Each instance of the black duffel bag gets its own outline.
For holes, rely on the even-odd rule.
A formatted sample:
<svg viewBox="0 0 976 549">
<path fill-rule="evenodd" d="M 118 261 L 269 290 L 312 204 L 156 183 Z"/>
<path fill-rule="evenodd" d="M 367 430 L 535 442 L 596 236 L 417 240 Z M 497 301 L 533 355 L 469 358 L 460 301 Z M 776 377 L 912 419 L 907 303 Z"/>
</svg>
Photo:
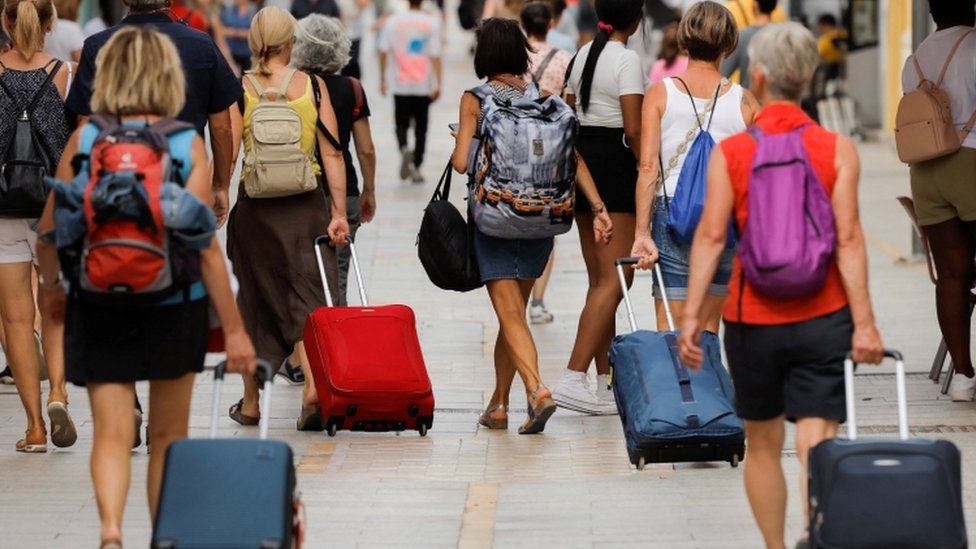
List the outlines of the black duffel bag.
<svg viewBox="0 0 976 549">
<path fill-rule="evenodd" d="M 458 210 L 449 200 L 449 195 L 453 168 L 449 162 L 442 176 L 431 200 L 425 210 L 417 238 L 418 256 L 430 280 L 441 289 L 463 292 L 474 290 L 483 286 L 476 262 L 472 256 L 473 227 L 469 226 Z"/>
</svg>

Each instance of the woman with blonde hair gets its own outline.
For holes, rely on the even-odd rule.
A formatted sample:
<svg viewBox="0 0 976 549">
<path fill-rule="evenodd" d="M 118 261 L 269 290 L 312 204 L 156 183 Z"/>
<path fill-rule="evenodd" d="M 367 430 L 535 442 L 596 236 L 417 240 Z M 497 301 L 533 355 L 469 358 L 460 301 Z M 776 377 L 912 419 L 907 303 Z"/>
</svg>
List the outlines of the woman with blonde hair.
<svg viewBox="0 0 976 549">
<path fill-rule="evenodd" d="M 59 213 L 55 227 L 55 199 L 50 197 L 41 222 L 38 246 L 41 286 L 47 314 L 65 323 L 68 379 L 87 388 L 92 409 L 93 435 L 91 470 L 101 524 L 101 548 L 121 548 L 121 524 L 130 481 L 131 446 L 136 432 L 131 413 L 135 403 L 135 381 L 150 380 L 150 404 L 149 433 L 153 446 L 148 465 L 147 486 L 150 514 L 155 516 L 168 445 L 187 436 L 191 395 L 196 374 L 202 371 L 207 346 L 210 305 L 217 310 L 227 344 L 228 371 L 250 374 L 255 370 L 254 350 L 234 302 L 223 255 L 215 235 L 215 219 L 208 206 L 213 200 L 205 143 L 190 125 L 172 130 L 165 137 L 173 163 L 174 177 L 183 181 L 187 194 L 181 205 L 192 205 L 200 221 L 202 240 L 195 252 L 186 247 L 185 253 L 199 256 L 200 273 L 195 282 L 187 281 L 177 293 L 148 302 L 107 304 L 65 287 L 59 272 L 77 272 L 78 265 L 61 265 L 55 242 L 64 247 L 71 219 Z M 94 115 L 107 115 L 132 130 L 170 125 L 184 104 L 184 77 L 177 51 L 171 40 L 149 27 L 127 27 L 117 32 L 100 51 L 91 106 Z M 69 140 L 56 175 L 62 182 L 75 177 L 72 161 L 76 154 L 89 155 L 101 130 L 94 122 L 78 129 Z M 107 144 L 99 159 L 112 158 L 112 144 Z M 58 185 L 58 209 L 63 212 L 62 187 Z M 85 160 L 78 173 L 90 170 Z"/>
<path fill-rule="evenodd" d="M 298 355 L 304 375 L 301 413 L 297 423 L 298 430 L 323 430 L 324 426 L 302 341 L 302 333 L 306 316 L 316 308 L 326 304 L 312 242 L 327 229 L 334 246 L 345 245 L 349 229 L 346 216 L 346 170 L 342 152 L 331 143 L 338 131 L 337 119 L 332 107 L 328 89 L 321 79 L 289 67 L 296 36 L 296 20 L 287 12 L 277 7 L 265 7 L 255 15 L 248 37 L 253 69 L 244 75 L 243 137 L 245 154 L 241 190 L 228 224 L 228 251 L 240 283 L 238 301 L 246 325 L 260 356 L 278 365 L 293 353 Z M 300 147 L 315 174 L 325 176 L 328 193 L 323 192 L 321 176 L 317 186 L 268 197 L 247 183 L 263 176 L 255 171 L 259 161 L 254 135 L 262 120 L 252 118 L 269 101 L 277 100 L 281 94 L 301 121 Z M 245 378 L 244 397 L 230 408 L 230 417 L 243 425 L 257 425 L 260 418 L 258 387 L 254 380 Z M 268 185 L 289 185 L 294 182 L 268 178 Z M 325 265 L 335 266 L 335 259 L 330 256 Z M 331 199 L 327 208 L 326 193 Z"/>
<path fill-rule="evenodd" d="M 679 76 L 669 77 L 649 89 L 643 103 L 641 149 L 637 190 L 637 221 L 632 256 L 642 257 L 639 268 L 649 268 L 655 261 L 660 263 L 670 304 L 676 318 L 680 317 L 687 297 L 691 245 L 678 242 L 669 227 L 669 204 L 673 197 L 693 139 L 702 131 L 707 131 L 716 143 L 729 136 L 745 130 L 759 110 L 759 105 L 750 92 L 722 77 L 719 67 L 723 59 L 735 50 L 738 43 L 738 31 L 731 13 L 720 4 L 706 0 L 695 5 L 684 15 L 677 29 L 678 48 L 687 52 L 689 59 L 687 69 Z M 701 310 L 701 329 L 717 333 L 722 309 L 726 299 L 735 249 L 726 249 L 723 253 Z M 659 329 L 668 329 L 660 288 L 655 285 L 654 292 L 657 302 L 657 322 Z"/>
<path fill-rule="evenodd" d="M 2 21 L 4 29 L 11 38 L 12 48 L 0 57 L 0 151 L 8 151 L 17 130 L 17 120 L 26 112 L 31 122 L 32 132 L 49 155 L 47 173 L 53 173 L 70 134 L 64 104 L 71 66 L 57 60 L 43 51 L 45 36 L 55 20 L 55 10 L 50 0 L 6 0 L 3 6 Z M 0 314 L 6 338 L 5 349 L 22 404 L 27 415 L 26 437 L 15 444 L 18 452 L 38 453 L 47 451 L 47 433 L 41 407 L 40 369 L 41 359 L 35 344 L 35 302 L 32 287 L 32 274 L 36 257 L 36 212 L 16 212 L 16 198 L 0 192 Z M 58 447 L 72 446 L 78 436 L 67 409 L 68 404 L 62 347 L 63 335 L 61 327 L 42 314 L 43 345 L 49 370 L 50 390 L 47 403 L 52 442 Z M 43 284 L 38 295 L 43 304 L 49 294 Z"/>
</svg>

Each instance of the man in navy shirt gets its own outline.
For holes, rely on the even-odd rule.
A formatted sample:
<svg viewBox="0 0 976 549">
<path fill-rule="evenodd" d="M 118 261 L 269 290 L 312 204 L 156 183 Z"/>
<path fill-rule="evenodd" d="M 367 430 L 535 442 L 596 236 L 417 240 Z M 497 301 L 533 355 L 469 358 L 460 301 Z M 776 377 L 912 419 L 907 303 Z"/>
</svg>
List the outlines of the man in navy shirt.
<svg viewBox="0 0 976 549">
<path fill-rule="evenodd" d="M 66 101 L 67 108 L 81 118 L 91 115 L 90 105 L 95 75 L 95 61 L 99 51 L 117 30 L 126 25 L 145 26 L 150 25 L 173 40 L 180 56 L 186 79 L 186 103 L 177 118 L 194 126 L 202 136 L 208 123 L 214 164 L 212 184 L 215 194 L 214 210 L 220 225 L 226 220 L 229 206 L 228 193 L 234 157 L 230 109 L 242 97 L 242 87 L 210 36 L 173 20 L 168 12 L 170 0 L 127 0 L 129 14 L 117 25 L 91 36 L 85 41 L 75 80 Z"/>
</svg>

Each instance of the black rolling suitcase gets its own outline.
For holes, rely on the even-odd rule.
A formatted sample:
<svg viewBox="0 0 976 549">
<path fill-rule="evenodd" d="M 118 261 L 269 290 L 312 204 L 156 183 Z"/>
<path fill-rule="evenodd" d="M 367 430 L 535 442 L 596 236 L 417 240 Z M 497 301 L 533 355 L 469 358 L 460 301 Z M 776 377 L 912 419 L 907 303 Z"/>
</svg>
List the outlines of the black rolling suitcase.
<svg viewBox="0 0 976 549">
<path fill-rule="evenodd" d="M 172 444 L 168 450 L 160 498 L 151 545 L 153 549 L 212 549 L 221 548 L 288 549 L 301 546 L 300 505 L 295 494 L 296 484 L 292 450 L 287 443 L 267 439 L 270 398 L 274 370 L 268 362 L 259 361 L 259 374 L 264 380 L 260 439 L 216 439 L 220 394 L 226 367 L 222 362 L 215 371 L 213 405 L 209 439 L 185 439 Z"/>
<path fill-rule="evenodd" d="M 811 450 L 809 472 L 810 541 L 813 548 L 828 549 L 961 549 L 967 547 L 961 492 L 960 453 L 954 444 L 944 440 L 909 439 L 904 367 L 901 353 L 887 350 L 885 356 L 896 360 L 900 440 L 862 440 L 857 438 L 854 387 L 854 365 L 849 356 L 845 363 L 846 397 L 848 420 L 848 440 L 835 439 L 823 442 Z"/>
</svg>

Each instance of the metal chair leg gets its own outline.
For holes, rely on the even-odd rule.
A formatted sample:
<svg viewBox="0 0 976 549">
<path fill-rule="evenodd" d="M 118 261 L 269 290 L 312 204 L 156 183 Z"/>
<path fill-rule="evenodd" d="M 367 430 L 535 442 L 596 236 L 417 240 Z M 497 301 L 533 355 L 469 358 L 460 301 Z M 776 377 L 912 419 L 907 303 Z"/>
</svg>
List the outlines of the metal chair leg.
<svg viewBox="0 0 976 549">
<path fill-rule="evenodd" d="M 949 390 L 950 384 L 955 374 L 954 365 L 950 359 L 948 370 L 945 375 L 941 390 L 941 395 L 947 395 Z"/>
<path fill-rule="evenodd" d="M 932 366 L 929 375 L 929 379 L 933 381 L 933 383 L 938 384 L 940 380 L 945 363 L 948 352 L 946 340 L 943 338 L 940 342 L 938 350 L 934 358 Z"/>
</svg>

